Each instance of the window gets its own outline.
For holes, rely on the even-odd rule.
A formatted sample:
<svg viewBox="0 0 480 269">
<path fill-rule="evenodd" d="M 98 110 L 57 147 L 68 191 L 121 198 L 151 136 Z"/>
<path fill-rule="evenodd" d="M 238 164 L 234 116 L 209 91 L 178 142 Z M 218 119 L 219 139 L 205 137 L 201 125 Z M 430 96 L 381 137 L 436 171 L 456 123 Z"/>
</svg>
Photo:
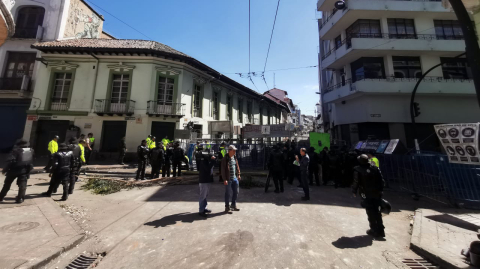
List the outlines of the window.
<svg viewBox="0 0 480 269">
<path fill-rule="evenodd" d="M 175 83 L 175 79 L 171 78 L 163 77 L 159 77 L 158 91 L 157 100 L 157 104 L 172 104 L 173 102 L 174 87 Z"/>
<path fill-rule="evenodd" d="M 337 49 L 341 47 L 342 46 L 341 35 L 340 35 L 336 37 L 335 40 L 335 49 Z"/>
<path fill-rule="evenodd" d="M 130 79 L 130 75 L 128 74 L 114 74 L 113 77 L 112 86 L 111 99 L 111 103 L 126 103 L 128 94 Z"/>
<path fill-rule="evenodd" d="M 67 103 L 70 92 L 70 88 L 72 83 L 72 74 L 70 73 L 56 73 L 54 76 L 54 85 L 52 97 L 52 103 Z"/>
<path fill-rule="evenodd" d="M 382 37 L 380 24 L 380 20 L 375 20 L 359 19 L 351 25 L 346 29 L 347 38 L 380 38 Z"/>
<path fill-rule="evenodd" d="M 380 79 L 385 78 L 384 62 L 382 57 L 364 57 L 352 63 L 351 62 L 352 82 L 353 82 L 367 78 L 372 79 Z"/>
<path fill-rule="evenodd" d="M 229 94 L 229 96 L 227 96 L 227 120 L 232 120 L 232 110 L 233 112 L 232 103 L 232 98 Z"/>
<path fill-rule="evenodd" d="M 264 121 L 263 120 L 263 110 L 261 107 L 259 112 L 260 116 L 260 125 L 263 125 Z"/>
<path fill-rule="evenodd" d="M 194 86 L 193 103 L 193 116 L 196 117 L 202 117 L 202 90 L 201 86 L 197 85 Z"/>
<path fill-rule="evenodd" d="M 253 117 L 252 108 L 252 102 L 247 102 L 247 114 L 248 120 L 250 124 L 253 124 L 253 119 L 252 115 Z"/>
<path fill-rule="evenodd" d="M 392 57 L 395 76 L 395 78 L 419 78 L 422 76 L 422 72 L 421 68 L 420 59 L 419 57 L 402 57 L 394 56 Z"/>
<path fill-rule="evenodd" d="M 4 77 L 9 78 L 21 78 L 25 75 L 32 77 L 33 71 L 35 63 L 36 53 L 28 53 L 8 52 L 8 59 Z"/>
<path fill-rule="evenodd" d="M 240 99 L 239 97 L 238 102 L 238 121 L 241 123 L 243 123 L 243 99 Z"/>
<path fill-rule="evenodd" d="M 220 106 L 219 99 L 219 94 L 218 92 L 214 92 L 213 95 L 213 116 L 214 120 L 219 120 L 219 104 Z"/>
<path fill-rule="evenodd" d="M 38 26 L 42 26 L 44 17 L 45 9 L 41 7 L 24 7 L 19 10 L 16 22 L 15 32 L 14 37 L 19 38 L 36 38 Z"/>
<path fill-rule="evenodd" d="M 391 18 L 387 19 L 389 34 L 390 39 L 391 38 L 400 39 L 404 38 L 407 39 L 415 39 L 416 37 L 415 28 L 413 19 L 402 19 Z"/>
<path fill-rule="evenodd" d="M 267 125 L 270 125 L 271 123 L 271 116 L 270 109 L 268 109 L 267 112 Z"/>
<path fill-rule="evenodd" d="M 436 35 L 437 39 L 446 40 L 456 40 L 463 39 L 463 33 L 459 22 L 458 21 L 450 20 L 434 20 L 434 23 Z"/>
<path fill-rule="evenodd" d="M 472 79 L 473 75 L 472 77 L 471 69 L 469 66 L 466 58 L 446 58 L 442 57 L 440 58 L 442 65 L 443 77 L 446 79 Z"/>
</svg>

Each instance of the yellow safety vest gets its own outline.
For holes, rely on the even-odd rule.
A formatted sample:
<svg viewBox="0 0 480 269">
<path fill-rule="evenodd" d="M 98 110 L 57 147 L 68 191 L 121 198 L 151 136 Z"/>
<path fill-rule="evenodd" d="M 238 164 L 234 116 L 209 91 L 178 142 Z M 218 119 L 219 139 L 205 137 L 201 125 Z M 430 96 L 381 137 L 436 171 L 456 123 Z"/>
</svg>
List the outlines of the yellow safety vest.
<svg viewBox="0 0 480 269">
<path fill-rule="evenodd" d="M 220 150 L 222 151 L 220 151 L 222 155 L 222 159 L 226 154 L 226 152 L 225 148 L 221 147 Z"/>
<path fill-rule="evenodd" d="M 149 149 L 152 149 L 156 147 L 156 145 L 155 141 L 150 141 L 150 145 L 147 144 Z"/>
<path fill-rule="evenodd" d="M 58 153 L 58 143 L 54 140 L 53 140 L 49 142 L 48 147 L 48 151 L 52 154 L 56 153 L 57 151 Z"/>
<path fill-rule="evenodd" d="M 96 138 L 93 137 L 89 138 L 90 142 L 90 143 L 94 143 L 95 139 Z"/>
<path fill-rule="evenodd" d="M 80 144 L 79 145 L 79 146 L 81 150 L 81 155 L 80 157 L 83 162 L 83 163 L 87 163 L 86 162 L 84 154 L 84 146 Z"/>
<path fill-rule="evenodd" d="M 379 168 L 379 162 L 378 158 L 374 157 L 372 158 L 371 159 L 372 165 L 374 165 Z"/>
</svg>

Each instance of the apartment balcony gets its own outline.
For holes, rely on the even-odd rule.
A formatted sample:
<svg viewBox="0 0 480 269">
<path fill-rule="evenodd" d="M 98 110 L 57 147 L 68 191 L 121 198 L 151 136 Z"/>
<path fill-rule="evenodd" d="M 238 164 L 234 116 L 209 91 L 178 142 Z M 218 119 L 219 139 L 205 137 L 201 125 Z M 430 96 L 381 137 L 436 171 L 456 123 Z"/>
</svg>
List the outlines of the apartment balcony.
<svg viewBox="0 0 480 269">
<path fill-rule="evenodd" d="M 7 95 L 13 97 L 30 97 L 32 93 L 31 89 L 32 81 L 31 81 L 29 76 L 24 76 L 20 78 L 0 78 L 0 94 L 2 94 L 2 96 L 7 97 L 4 95 Z"/>
<path fill-rule="evenodd" d="M 186 115 L 185 114 L 185 104 L 181 103 L 177 103 L 158 101 L 148 101 L 147 106 L 147 114 L 150 116 L 154 116 L 158 117 L 161 116 L 168 117 L 166 116 L 177 118 L 181 118 Z"/>
<path fill-rule="evenodd" d="M 125 115 L 130 116 L 134 114 L 135 106 L 135 101 L 131 100 L 108 99 L 96 99 L 95 102 L 94 112 L 100 116 L 107 115 L 111 116 L 116 115 L 121 116 Z"/>
<path fill-rule="evenodd" d="M 329 40 L 333 39 L 354 22 L 359 19 L 369 19 L 396 18 L 414 18 L 420 16 L 423 18 L 434 18 L 438 20 L 456 20 L 455 13 L 443 7 L 441 1 L 437 0 L 407 1 L 399 0 L 355 0 L 347 2 L 347 8 L 334 12 L 334 14 L 325 19 L 320 26 L 319 35 L 324 40 Z M 319 11 L 330 11 L 334 10 L 334 0 L 319 0 L 320 7 Z"/>
<path fill-rule="evenodd" d="M 249 117 L 245 117 L 244 122 L 242 123 L 252 125 L 258 125 L 259 123 L 259 119 L 257 118 Z"/>
<path fill-rule="evenodd" d="M 51 100 L 50 107 L 50 111 L 68 111 L 68 99 L 66 98 L 52 98 Z"/>
<path fill-rule="evenodd" d="M 324 94 L 323 99 L 325 103 L 335 103 L 358 97 L 365 94 L 376 95 L 406 95 L 410 96 L 414 87 L 418 80 L 417 78 L 398 78 L 390 77 L 389 78 L 363 79 L 352 83 L 350 79 L 322 90 Z M 442 96 L 475 95 L 475 90 L 472 79 L 445 79 L 442 77 L 425 77 L 419 87 L 417 94 L 426 95 L 444 95 Z"/>
<path fill-rule="evenodd" d="M 415 34 L 400 35 L 396 34 L 356 34 L 344 40 L 337 46 L 328 51 L 321 57 L 323 69 L 338 69 L 362 57 L 380 57 L 388 55 L 407 55 L 411 56 L 434 55 L 444 57 L 454 57 L 465 51 L 465 43 L 463 39 L 443 36 Z"/>
</svg>

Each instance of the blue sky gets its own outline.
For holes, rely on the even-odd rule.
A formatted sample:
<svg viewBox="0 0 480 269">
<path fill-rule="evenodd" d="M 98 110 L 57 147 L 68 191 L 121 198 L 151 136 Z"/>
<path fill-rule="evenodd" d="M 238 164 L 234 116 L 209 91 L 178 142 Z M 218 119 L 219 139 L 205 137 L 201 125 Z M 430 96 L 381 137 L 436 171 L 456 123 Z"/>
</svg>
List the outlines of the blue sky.
<svg viewBox="0 0 480 269">
<path fill-rule="evenodd" d="M 139 0 L 135 1 L 119 0 L 87 0 L 87 2 L 95 4 L 116 16 L 156 41 L 166 44 L 195 58 L 235 80 L 253 89 L 256 89 L 249 80 L 230 73 L 248 72 L 248 0 Z M 270 70 L 317 65 L 318 32 L 315 17 L 316 0 L 281 0 L 269 58 L 266 70 Z M 303 114 L 313 115 L 318 98 L 318 72 L 316 68 L 276 71 L 276 87 L 288 91 L 290 99 L 300 106 Z M 251 71 L 263 71 L 264 64 L 277 4 L 277 0 L 251 0 Z M 102 10 L 92 5 L 100 13 L 105 17 L 104 29 L 118 38 L 127 39 L 149 39 L 141 34 L 129 28 Z M 253 78 L 259 92 L 263 93 L 268 88 L 261 78 Z M 269 87 L 273 88 L 273 72 L 267 72 L 265 76 Z"/>
</svg>

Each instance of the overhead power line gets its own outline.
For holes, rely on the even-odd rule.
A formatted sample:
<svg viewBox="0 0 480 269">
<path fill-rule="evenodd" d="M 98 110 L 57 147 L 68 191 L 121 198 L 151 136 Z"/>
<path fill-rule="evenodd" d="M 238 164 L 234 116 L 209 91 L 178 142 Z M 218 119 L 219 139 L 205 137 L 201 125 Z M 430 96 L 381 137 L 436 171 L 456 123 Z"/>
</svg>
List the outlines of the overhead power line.
<svg viewBox="0 0 480 269">
<path fill-rule="evenodd" d="M 273 25 L 271 35 L 266 58 L 263 72 L 265 72 L 268 60 L 269 54 L 269 53 L 271 46 L 273 35 L 275 27 L 277 16 L 279 8 L 280 0 L 278 0 L 277 7 L 276 11 Z"/>
</svg>

